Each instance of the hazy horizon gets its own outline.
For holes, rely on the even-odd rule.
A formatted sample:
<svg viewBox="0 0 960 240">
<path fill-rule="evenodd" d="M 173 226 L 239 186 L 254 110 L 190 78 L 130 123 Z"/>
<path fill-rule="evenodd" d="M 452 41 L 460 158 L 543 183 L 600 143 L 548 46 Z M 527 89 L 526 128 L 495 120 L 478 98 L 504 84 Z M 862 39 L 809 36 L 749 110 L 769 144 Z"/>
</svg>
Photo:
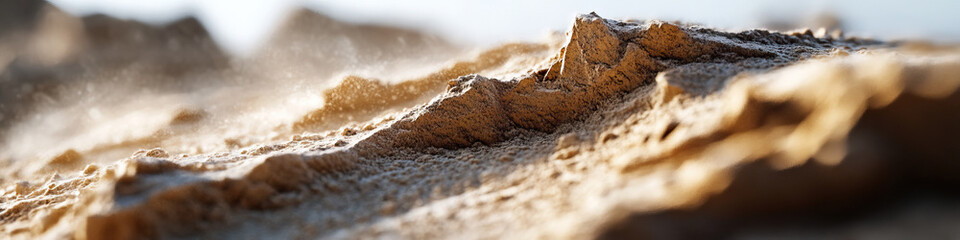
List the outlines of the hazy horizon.
<svg viewBox="0 0 960 240">
<path fill-rule="evenodd" d="M 960 22 L 960 15 L 950 12 L 960 8 L 960 2 L 943 0 L 918 3 L 888 0 L 864 2 L 856 1 L 773 1 L 743 0 L 730 2 L 700 1 L 695 0 L 642 2 L 594 1 L 590 3 L 566 0 L 559 2 L 535 1 L 507 1 L 499 0 L 458 4 L 441 1 L 425 0 L 400 3 L 380 0 L 338 1 L 316 0 L 241 1 L 211 0 L 126 1 L 118 0 L 51 0 L 50 2 L 68 12 L 81 16 L 100 13 L 124 19 L 132 19 L 155 24 L 160 24 L 191 16 L 197 17 L 225 50 L 241 54 L 248 53 L 264 41 L 289 12 L 302 6 L 345 22 L 377 24 L 415 29 L 436 34 L 459 43 L 475 45 L 487 45 L 508 41 L 533 41 L 552 31 L 563 31 L 576 14 L 595 12 L 605 17 L 617 18 L 680 20 L 733 30 L 764 27 L 770 21 L 803 22 L 815 14 L 828 13 L 841 17 L 848 35 L 895 40 L 906 39 L 923 39 L 940 42 L 956 42 L 960 37 L 960 30 L 945 23 Z M 863 8 L 863 4 L 870 4 L 870 8 Z M 473 18 L 486 18 L 479 22 Z"/>
</svg>

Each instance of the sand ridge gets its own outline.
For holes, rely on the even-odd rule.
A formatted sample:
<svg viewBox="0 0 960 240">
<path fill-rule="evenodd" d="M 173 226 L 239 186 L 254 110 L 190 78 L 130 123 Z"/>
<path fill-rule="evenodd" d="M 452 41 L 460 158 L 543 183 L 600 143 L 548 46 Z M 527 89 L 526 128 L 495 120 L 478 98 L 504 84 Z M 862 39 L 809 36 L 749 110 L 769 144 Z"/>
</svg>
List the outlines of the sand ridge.
<svg viewBox="0 0 960 240">
<path fill-rule="evenodd" d="M 960 66 L 956 49 L 940 57 L 901 49 L 886 43 L 820 36 L 808 32 L 780 33 L 759 30 L 731 33 L 663 21 L 634 22 L 605 19 L 595 14 L 580 15 L 555 55 L 537 55 L 551 49 L 549 44 L 510 44 L 482 53 L 473 61 L 460 62 L 425 77 L 393 84 L 348 75 L 339 85 L 324 92 L 324 107 L 305 115 L 293 127 L 298 130 L 337 128 L 330 131 L 296 134 L 288 140 L 254 145 L 230 151 L 191 155 L 171 155 L 162 149 L 144 150 L 113 165 L 90 165 L 77 177 L 53 176 L 41 183 L 19 182 L 2 192 L 4 232 L 16 237 L 71 236 L 79 239 L 204 237 L 463 238 L 594 238 L 630 213 L 692 207 L 726 188 L 738 167 L 761 159 L 784 169 L 812 160 L 833 165 L 842 158 L 844 138 L 866 109 L 886 106 L 905 91 L 923 96 L 928 86 L 956 86 L 956 77 L 948 72 Z M 530 55 L 524 68 L 507 66 L 500 78 L 484 76 L 483 71 L 508 65 L 511 55 Z M 67 165 L 79 155 L 67 151 L 53 162 Z M 360 123 L 339 125 L 359 119 Z"/>
</svg>

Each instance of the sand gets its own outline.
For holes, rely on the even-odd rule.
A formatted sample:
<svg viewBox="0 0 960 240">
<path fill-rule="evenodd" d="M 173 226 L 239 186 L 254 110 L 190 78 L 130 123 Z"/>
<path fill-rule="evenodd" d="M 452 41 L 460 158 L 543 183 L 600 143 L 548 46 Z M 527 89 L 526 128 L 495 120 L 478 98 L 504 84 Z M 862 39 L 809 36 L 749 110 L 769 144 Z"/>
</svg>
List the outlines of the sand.
<svg viewBox="0 0 960 240">
<path fill-rule="evenodd" d="M 904 121 L 899 112 L 914 109 L 956 109 L 953 94 L 960 81 L 960 48 L 859 39 L 804 31 L 772 32 L 765 30 L 729 32 L 675 22 L 609 20 L 592 13 L 578 16 L 569 32 L 545 43 L 514 43 L 471 52 L 418 32 L 337 23 L 306 11 L 294 16 L 292 32 L 309 32 L 295 26 L 298 21 L 327 21 L 345 32 L 314 39 L 284 34 L 252 60 L 234 62 L 214 48 L 193 19 L 161 27 L 130 25 L 156 36 L 197 41 L 176 46 L 185 51 L 158 53 L 127 74 L 165 79 L 207 79 L 205 83 L 175 84 L 165 93 L 122 92 L 118 98 L 152 100 L 110 105 L 107 115 L 140 108 L 150 109 L 142 113 L 94 118 L 79 123 L 75 142 L 7 150 L 0 199 L 0 232 L 11 238 L 137 239 L 148 238 L 442 238 L 467 239 L 692 238 L 730 233 L 722 229 L 746 226 L 751 212 L 779 213 L 783 209 L 803 209 L 832 192 L 858 195 L 858 188 L 885 183 L 877 179 L 895 170 L 877 167 L 894 160 L 871 160 L 887 145 L 871 143 L 870 133 L 886 134 Z M 946 136 L 938 142 L 885 150 L 905 153 L 938 152 L 942 155 L 917 157 L 935 166 L 958 155 L 946 151 L 955 141 Z M 271 75 L 271 83 L 259 83 L 256 76 L 290 73 L 334 79 L 335 85 L 306 84 Z M 356 47 L 338 57 L 313 58 L 296 54 L 306 46 L 318 46 L 317 52 L 329 52 L 338 41 Z M 15 146 L 35 129 L 10 123 L 4 147 Z M 904 132 L 885 139 L 938 139 L 916 134 L 949 130 L 935 127 Z M 81 73 L 93 79 L 121 74 L 128 64 Z M 92 38 L 79 56 L 115 54 Z M 452 59 L 427 70 L 393 74 L 418 62 L 444 62 L 436 59 Z M 51 66 L 60 70 L 90 62 L 125 61 L 110 56 Z M 286 84 L 304 84 L 303 88 L 262 92 L 247 90 Z M 85 31 L 94 31 L 97 22 L 113 24 L 116 20 L 84 17 Z M 210 108 L 224 101 L 243 101 L 243 108 Z M 199 95 L 207 96 L 194 105 L 168 105 Z M 317 102 L 291 97 L 296 91 L 323 99 Z M 953 114 L 928 124 L 952 125 Z M 68 106 L 78 112 L 100 104 Z M 130 122 L 141 131 L 118 131 Z M 378 70 L 356 68 L 376 63 L 384 64 Z M 399 43 L 362 41 L 407 38 Z M 179 58 L 199 59 L 197 64 L 180 62 Z M 26 124 L 51 123 L 42 120 L 20 121 Z M 951 176 L 950 168 L 941 168 L 941 176 Z M 316 65 L 303 65 L 283 66 L 297 61 Z M 827 173 L 807 169 L 831 169 Z"/>
</svg>

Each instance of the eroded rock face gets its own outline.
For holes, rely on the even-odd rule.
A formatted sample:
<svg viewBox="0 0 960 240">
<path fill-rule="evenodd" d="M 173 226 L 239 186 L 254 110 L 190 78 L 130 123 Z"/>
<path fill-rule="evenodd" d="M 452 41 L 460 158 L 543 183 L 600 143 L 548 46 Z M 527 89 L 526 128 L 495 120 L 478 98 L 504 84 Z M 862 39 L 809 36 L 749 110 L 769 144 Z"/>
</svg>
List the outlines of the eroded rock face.
<svg viewBox="0 0 960 240">
<path fill-rule="evenodd" d="M 956 76 L 942 72 L 960 66 L 955 48 L 940 56 L 892 49 L 883 44 L 761 31 L 726 33 L 698 27 L 655 21 L 641 23 L 614 21 L 590 14 L 579 16 L 561 48 L 554 56 L 512 73 L 516 78 L 500 79 L 470 73 L 507 63 L 509 54 L 529 54 L 548 45 L 518 44 L 491 50 L 474 61 L 461 62 L 430 76 L 392 85 L 352 76 L 326 93 L 327 104 L 298 121 L 295 129 L 310 129 L 326 121 L 381 112 L 406 105 L 429 93 L 438 94 L 427 102 L 322 134 L 300 134 L 287 141 L 261 144 L 228 152 L 197 155 L 172 155 L 160 150 L 144 151 L 114 165 L 94 168 L 78 177 L 52 178 L 39 186 L 25 183 L 3 193 L 4 232 L 19 237 L 54 235 L 87 238 L 247 237 L 438 238 L 595 238 L 632 213 L 647 213 L 694 206 L 726 188 L 737 168 L 764 159 L 783 169 L 810 161 L 833 164 L 843 158 L 835 152 L 866 108 L 887 105 L 905 89 L 925 89 L 913 82 L 955 87 Z M 65 190 L 77 192 L 74 196 L 54 195 Z M 354 93 L 372 94 L 374 98 L 358 98 Z M 52 193 L 59 201 L 45 200 Z"/>
</svg>

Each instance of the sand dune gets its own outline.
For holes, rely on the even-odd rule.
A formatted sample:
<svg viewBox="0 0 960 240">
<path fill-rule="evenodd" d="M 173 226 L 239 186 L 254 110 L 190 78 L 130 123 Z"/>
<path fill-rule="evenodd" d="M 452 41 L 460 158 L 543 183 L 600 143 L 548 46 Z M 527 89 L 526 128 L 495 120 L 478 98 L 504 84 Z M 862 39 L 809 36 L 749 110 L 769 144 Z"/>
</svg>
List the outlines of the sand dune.
<svg viewBox="0 0 960 240">
<path fill-rule="evenodd" d="M 274 40 L 253 56 L 239 61 L 218 51 L 194 19 L 157 27 L 96 16 L 81 19 L 83 47 L 63 62 L 47 66 L 15 61 L 4 70 L 5 84 L 35 84 L 22 72 L 65 73 L 42 78 L 63 90 L 111 88 L 120 90 L 97 91 L 96 102 L 70 102 L 91 97 L 37 89 L 32 93 L 57 97 L 49 103 L 21 102 L 15 112 L 32 117 L 6 120 L 0 218 L 2 233 L 14 238 L 56 238 L 101 239 L 180 238 L 697 238 L 715 236 L 777 236 L 754 223 L 766 218 L 790 219 L 792 211 L 871 197 L 885 185 L 925 180 L 948 186 L 956 185 L 956 124 L 956 88 L 960 82 L 960 49 L 950 46 L 874 41 L 804 31 L 783 33 L 759 30 L 731 33 L 675 22 L 610 20 L 592 13 L 578 16 L 572 28 L 561 38 L 546 43 L 513 43 L 473 52 L 428 35 L 400 29 L 340 23 L 308 11 L 297 12 Z M 873 232 L 850 226 L 850 236 L 865 237 Z M 156 84 L 153 91 L 136 90 L 139 84 Z"/>
</svg>

